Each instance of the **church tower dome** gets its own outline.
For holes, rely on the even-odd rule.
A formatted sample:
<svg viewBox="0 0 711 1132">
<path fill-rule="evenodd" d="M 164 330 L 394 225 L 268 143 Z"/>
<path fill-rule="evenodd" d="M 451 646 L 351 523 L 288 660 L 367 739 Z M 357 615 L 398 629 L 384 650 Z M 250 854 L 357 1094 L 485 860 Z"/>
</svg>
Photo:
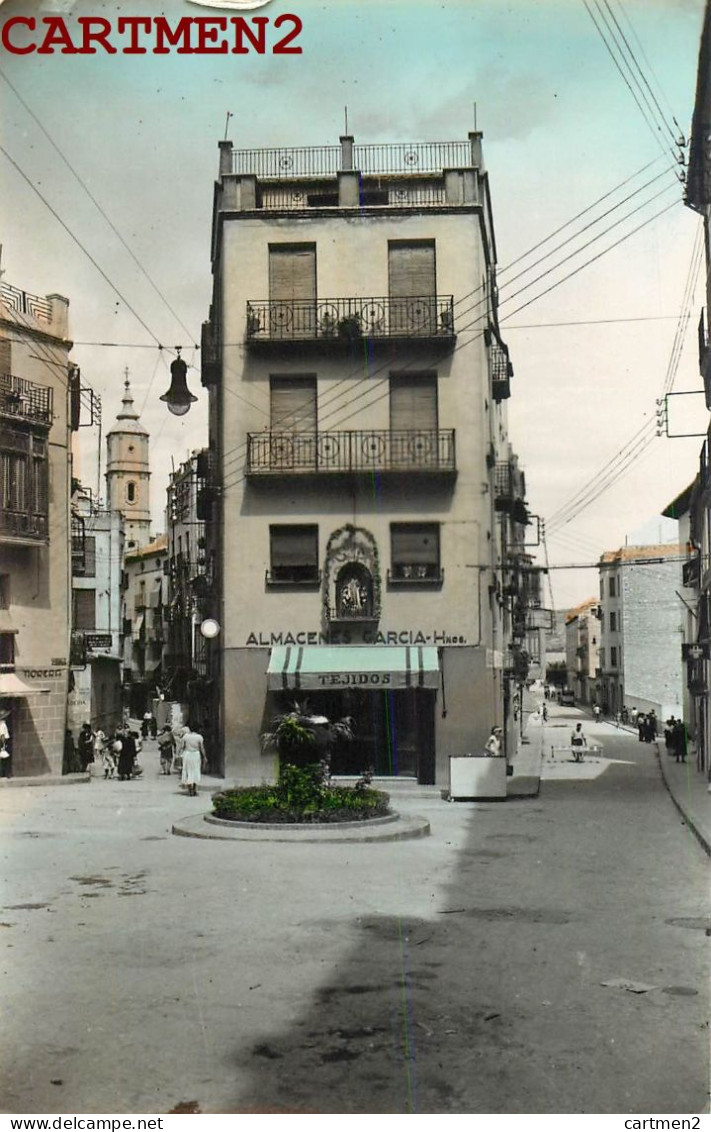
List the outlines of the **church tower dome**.
<svg viewBox="0 0 711 1132">
<path fill-rule="evenodd" d="M 116 423 L 107 435 L 107 469 L 106 474 L 108 505 L 111 510 L 121 511 L 125 524 L 126 549 L 142 547 L 151 541 L 149 442 L 149 433 L 141 423 L 133 402 L 128 372 L 126 368 L 121 412 L 117 413 Z"/>
</svg>

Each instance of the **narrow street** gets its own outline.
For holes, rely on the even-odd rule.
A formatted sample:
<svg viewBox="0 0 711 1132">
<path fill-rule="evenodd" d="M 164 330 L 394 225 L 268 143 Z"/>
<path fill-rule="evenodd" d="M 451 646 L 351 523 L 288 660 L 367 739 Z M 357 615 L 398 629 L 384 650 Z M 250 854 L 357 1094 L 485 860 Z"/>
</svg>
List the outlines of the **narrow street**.
<svg viewBox="0 0 711 1132">
<path fill-rule="evenodd" d="M 403 843 L 314 845 L 194 841 L 170 836 L 171 821 L 208 806 L 180 795 L 176 778 L 161 780 L 150 744 L 145 781 L 9 790 L 0 793 L 5 883 L 1 919 L 5 1008 L 4 1108 L 12 1112 L 167 1112 L 181 1105 L 203 1112 L 419 1113 L 697 1113 L 707 1110 L 709 1063 L 709 961 L 708 860 L 677 814 L 662 784 L 654 748 L 607 724 L 592 724 L 575 709 L 553 709 L 546 731 L 546 746 L 566 743 L 572 721 L 583 718 L 588 739 L 603 742 L 606 762 L 547 768 L 539 797 L 498 804 L 446 804 L 434 790 L 392 789 L 396 809 L 429 817 L 432 837 Z"/>
</svg>

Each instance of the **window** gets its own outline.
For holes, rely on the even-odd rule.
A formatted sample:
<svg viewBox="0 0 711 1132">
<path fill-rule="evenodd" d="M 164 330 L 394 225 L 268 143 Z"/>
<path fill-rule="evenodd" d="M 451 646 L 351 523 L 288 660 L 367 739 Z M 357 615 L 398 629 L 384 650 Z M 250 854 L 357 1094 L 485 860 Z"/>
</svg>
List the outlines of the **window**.
<svg viewBox="0 0 711 1132">
<path fill-rule="evenodd" d="M 11 339 L 0 336 L 0 375 L 10 375 L 12 371 L 11 366 Z"/>
<path fill-rule="evenodd" d="M 599 650 L 599 664 L 602 671 L 605 667 L 605 651 L 602 647 Z"/>
<path fill-rule="evenodd" d="M 314 244 L 278 244 L 269 246 L 269 332 L 271 337 L 292 339 L 302 337 L 312 337 L 315 332 L 316 294 L 316 248 Z"/>
<path fill-rule="evenodd" d="M 92 630 L 96 628 L 96 590 L 92 589 L 74 589 L 73 594 L 74 613 L 73 620 L 73 628 L 78 631 L 85 630 Z"/>
<path fill-rule="evenodd" d="M 126 496 L 128 503 L 133 504 L 136 500 L 136 484 L 132 481 L 128 481 L 126 488 Z"/>
<path fill-rule="evenodd" d="M 9 610 L 10 602 L 10 573 L 0 574 L 0 609 Z"/>
<path fill-rule="evenodd" d="M 391 548 L 392 580 L 441 580 L 439 524 L 434 523 L 391 524 Z"/>
<path fill-rule="evenodd" d="M 437 331 L 435 240 L 388 241 L 388 268 L 391 333 L 410 335 L 434 335 Z"/>
<path fill-rule="evenodd" d="M 432 375 L 415 375 L 401 376 L 393 375 L 390 379 L 390 427 L 392 431 L 405 430 L 415 430 L 436 431 L 438 427 L 437 378 Z"/>
<path fill-rule="evenodd" d="M 604 631 L 604 622 L 605 616 L 604 611 L 601 610 L 599 616 L 601 633 L 602 632 Z"/>
<path fill-rule="evenodd" d="M 270 535 L 270 574 L 267 581 L 274 582 L 290 582 L 294 583 L 319 581 L 318 559 L 318 525 L 271 525 L 269 529 Z"/>
<path fill-rule="evenodd" d="M 15 661 L 15 637 L 13 633 L 0 633 L 0 672 L 14 671 Z"/>
<path fill-rule="evenodd" d="M 609 597 L 616 597 L 616 580 L 614 576 L 609 577 Z"/>
<path fill-rule="evenodd" d="M 616 668 L 618 663 L 617 653 L 618 653 L 617 648 L 613 646 L 610 650 L 610 663 L 612 668 Z"/>
<path fill-rule="evenodd" d="M 616 612 L 612 611 L 609 616 L 610 616 L 610 623 L 609 627 L 611 632 L 617 632 L 617 616 Z"/>
<path fill-rule="evenodd" d="M 37 537 L 46 537 L 48 529 L 48 499 L 49 491 L 47 438 L 30 430 L 22 431 L 18 429 L 0 428 L 0 531 L 5 530 L 13 534 L 25 534 Z"/>
</svg>

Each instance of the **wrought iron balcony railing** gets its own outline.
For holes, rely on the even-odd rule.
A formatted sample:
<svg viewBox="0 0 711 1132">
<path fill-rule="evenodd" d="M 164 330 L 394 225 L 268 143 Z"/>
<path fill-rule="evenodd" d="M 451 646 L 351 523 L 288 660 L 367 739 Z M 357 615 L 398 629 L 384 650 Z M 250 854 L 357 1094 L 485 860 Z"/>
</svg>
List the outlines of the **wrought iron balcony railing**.
<svg viewBox="0 0 711 1132">
<path fill-rule="evenodd" d="M 13 510 L 0 508 L 0 541 L 4 538 L 47 542 L 49 530 L 48 514 L 44 512 L 38 512 L 30 510 Z"/>
<path fill-rule="evenodd" d="M 373 339 L 418 338 L 455 340 L 453 296 L 431 296 L 321 299 L 315 300 L 273 300 L 251 301 L 247 303 L 247 339 L 248 343 L 302 341 L 325 341 L 336 344 L 348 344 L 365 337 Z"/>
<path fill-rule="evenodd" d="M 0 282 L 0 301 L 8 308 L 22 314 L 26 314 L 38 320 L 48 323 L 52 321 L 52 305 L 49 299 L 37 296 L 16 288 L 5 282 Z"/>
<path fill-rule="evenodd" d="M 452 473 L 456 472 L 455 429 L 445 430 L 361 430 L 326 432 L 265 432 L 248 434 L 247 475 L 262 476 L 290 474 L 394 472 Z"/>
<path fill-rule="evenodd" d="M 0 374 L 0 414 L 37 424 L 50 426 L 52 422 L 52 389 L 10 374 Z"/>
</svg>

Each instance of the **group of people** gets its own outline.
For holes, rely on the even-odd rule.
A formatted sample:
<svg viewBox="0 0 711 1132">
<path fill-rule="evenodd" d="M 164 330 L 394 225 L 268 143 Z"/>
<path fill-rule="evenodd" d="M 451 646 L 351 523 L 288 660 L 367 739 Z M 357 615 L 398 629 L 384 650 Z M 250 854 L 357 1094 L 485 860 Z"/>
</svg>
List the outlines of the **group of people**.
<svg viewBox="0 0 711 1132">
<path fill-rule="evenodd" d="M 658 722 L 654 708 L 649 713 L 637 713 L 636 723 L 639 741 L 650 743 L 654 741 L 656 737 L 658 729 Z"/>
<path fill-rule="evenodd" d="M 676 762 L 686 762 L 687 750 L 687 742 L 688 738 L 686 726 L 683 720 L 671 716 L 665 723 L 664 732 L 665 746 L 669 755 L 674 755 Z"/>
<path fill-rule="evenodd" d="M 137 759 L 142 749 L 142 738 L 126 722 L 118 727 L 108 736 L 100 727 L 95 730 L 85 721 L 75 744 L 71 731 L 67 731 L 65 758 L 66 772 L 86 772 L 92 763 L 102 766 L 105 779 L 114 778 L 124 781 L 140 777 L 144 770 Z M 170 775 L 175 768 L 181 771 L 181 785 L 187 787 L 189 796 L 196 796 L 202 773 L 206 768 L 206 757 L 203 736 L 189 724 L 172 728 L 166 723 L 159 732 L 152 713 L 146 713 L 141 726 L 144 738 L 150 735 L 158 740 L 161 774 Z"/>
</svg>

